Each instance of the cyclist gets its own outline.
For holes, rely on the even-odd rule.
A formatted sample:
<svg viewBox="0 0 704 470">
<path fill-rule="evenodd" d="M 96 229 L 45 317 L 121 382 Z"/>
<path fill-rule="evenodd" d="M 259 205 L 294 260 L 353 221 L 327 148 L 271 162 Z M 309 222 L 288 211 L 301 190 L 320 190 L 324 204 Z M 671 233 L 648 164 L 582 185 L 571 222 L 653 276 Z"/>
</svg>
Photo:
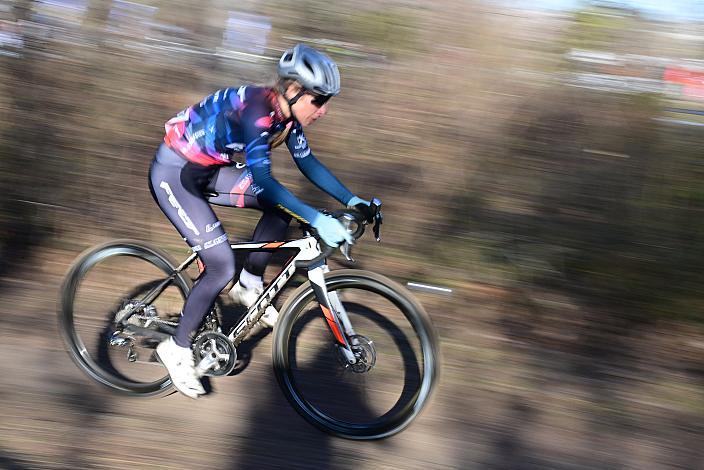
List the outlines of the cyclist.
<svg viewBox="0 0 704 470">
<path fill-rule="evenodd" d="M 184 110 L 165 124 L 166 135 L 151 165 L 149 175 L 151 192 L 158 205 L 199 258 L 205 268 L 185 301 L 176 335 L 157 345 L 157 355 L 168 371 L 175 387 L 193 399 L 205 393 L 195 368 L 191 348 L 192 336 L 220 292 L 228 285 L 235 275 L 235 258 L 224 229 L 209 203 L 235 207 L 257 208 L 263 212 L 252 237 L 254 241 L 282 240 L 292 217 L 310 224 L 326 244 L 333 246 L 353 241 L 341 223 L 300 201 L 274 178 L 271 171 L 270 153 L 273 148 L 285 142 L 299 170 L 313 183 L 339 202 L 368 214 L 370 203 L 354 195 L 312 154 L 302 129 L 326 115 L 329 99 L 340 92 L 340 78 L 337 66 L 328 56 L 306 45 L 299 44 L 283 53 L 278 64 L 279 81 L 272 87 L 244 86 L 220 90 Z M 248 307 L 255 302 L 263 288 L 263 273 L 272 253 L 256 252 L 250 254 L 229 296 Z M 272 307 L 261 320 L 266 326 L 273 326 L 278 314 Z"/>
</svg>

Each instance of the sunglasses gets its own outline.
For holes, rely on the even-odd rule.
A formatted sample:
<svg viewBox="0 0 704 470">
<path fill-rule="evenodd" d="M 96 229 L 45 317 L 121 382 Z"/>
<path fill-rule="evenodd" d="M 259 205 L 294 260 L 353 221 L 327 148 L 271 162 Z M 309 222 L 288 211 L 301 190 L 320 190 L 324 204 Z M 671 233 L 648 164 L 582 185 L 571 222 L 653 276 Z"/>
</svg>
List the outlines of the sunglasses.
<svg viewBox="0 0 704 470">
<path fill-rule="evenodd" d="M 330 95 L 313 95 L 312 94 L 313 98 L 311 101 L 312 104 L 319 108 L 326 104 L 332 96 Z"/>
</svg>

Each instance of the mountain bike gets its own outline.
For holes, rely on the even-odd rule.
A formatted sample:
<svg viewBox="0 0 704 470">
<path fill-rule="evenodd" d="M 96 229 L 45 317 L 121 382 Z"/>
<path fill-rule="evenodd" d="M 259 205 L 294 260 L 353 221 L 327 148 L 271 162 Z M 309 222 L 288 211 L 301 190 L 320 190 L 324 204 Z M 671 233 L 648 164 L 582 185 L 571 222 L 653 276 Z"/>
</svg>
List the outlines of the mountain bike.
<svg viewBox="0 0 704 470">
<path fill-rule="evenodd" d="M 278 383 L 289 402 L 306 421 L 329 433 L 351 439 L 378 439 L 394 435 L 409 425 L 429 401 L 438 378 L 439 358 L 438 340 L 430 318 L 417 300 L 402 286 L 380 274 L 354 269 L 330 270 L 326 260 L 335 249 L 323 244 L 310 226 L 302 225 L 303 237 L 287 241 L 231 243 L 233 251 L 283 250 L 291 256 L 240 320 L 225 334 L 219 309 L 214 307 L 205 317 L 193 340 L 193 352 L 197 369 L 203 376 L 220 377 L 232 374 L 237 362 L 237 348 L 251 333 L 266 309 L 300 269 L 309 278 L 286 297 L 273 332 L 273 367 Z M 174 391 L 170 378 L 154 354 L 155 345 L 175 332 L 183 303 L 193 284 L 191 271 L 204 270 L 195 252 L 179 263 L 159 249 L 138 241 L 116 240 L 87 250 L 77 258 L 65 277 L 60 297 L 59 326 L 71 358 L 90 378 L 116 392 L 139 397 L 163 396 Z M 370 223 L 379 242 L 382 219 L 379 200 L 373 201 L 374 215 L 369 220 L 353 209 L 329 213 L 342 222 L 356 241 L 361 235 Z M 340 251 L 350 260 L 350 244 L 343 244 Z"/>
</svg>

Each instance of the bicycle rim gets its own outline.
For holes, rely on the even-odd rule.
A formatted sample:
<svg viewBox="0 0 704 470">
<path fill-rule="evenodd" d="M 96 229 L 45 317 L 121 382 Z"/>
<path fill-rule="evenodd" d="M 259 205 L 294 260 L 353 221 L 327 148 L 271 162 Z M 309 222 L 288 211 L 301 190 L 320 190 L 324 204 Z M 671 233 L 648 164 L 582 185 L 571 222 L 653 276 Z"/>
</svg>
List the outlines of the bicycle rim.
<svg viewBox="0 0 704 470">
<path fill-rule="evenodd" d="M 326 276 L 327 291 L 337 293 L 357 334 L 358 350 L 367 363 L 355 369 L 345 364 L 324 321 L 312 290 L 307 285 L 293 295 L 277 328 L 274 344 L 274 364 L 277 378 L 286 396 L 297 411 L 312 424 L 332 434 L 351 439 L 378 439 L 392 435 L 407 427 L 428 402 L 437 377 L 437 342 L 432 326 L 422 307 L 401 287 L 384 277 L 360 271 L 337 271 Z"/>
<path fill-rule="evenodd" d="M 115 241 L 95 248 L 80 256 L 67 275 L 62 288 L 61 308 L 59 314 L 59 325 L 70 355 L 79 367 L 93 379 L 115 391 L 135 396 L 154 396 L 172 392 L 172 384 L 165 370 L 153 355 L 153 345 L 138 339 L 130 349 L 129 344 L 117 345 L 109 342 L 115 330 L 115 315 L 126 303 L 140 300 L 148 292 L 174 271 L 175 265 L 165 253 L 137 242 L 129 241 Z M 156 320 L 176 321 L 190 288 L 190 279 L 179 274 L 171 284 L 150 305 Z M 138 326 L 156 328 L 154 320 L 150 325 L 145 314 L 131 318 L 130 323 Z"/>
</svg>

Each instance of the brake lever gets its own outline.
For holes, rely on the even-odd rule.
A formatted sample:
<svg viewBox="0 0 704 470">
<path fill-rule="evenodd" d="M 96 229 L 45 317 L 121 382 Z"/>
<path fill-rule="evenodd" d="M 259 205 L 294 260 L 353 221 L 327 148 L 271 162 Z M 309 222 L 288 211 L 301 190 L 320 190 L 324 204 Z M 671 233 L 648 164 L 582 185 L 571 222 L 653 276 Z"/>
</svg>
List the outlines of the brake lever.
<svg viewBox="0 0 704 470">
<path fill-rule="evenodd" d="M 373 230 L 376 241 L 380 242 L 381 238 L 380 237 L 380 227 L 383 222 L 383 215 L 381 211 L 382 202 L 376 197 L 372 199 L 370 206 L 374 209 L 374 223 Z"/>
<path fill-rule="evenodd" d="M 346 259 L 351 262 L 356 262 L 351 256 L 351 252 L 352 244 L 347 242 L 340 245 L 340 250 Z M 352 227 L 355 222 L 355 219 L 347 215 L 339 219 L 347 231 L 352 232 Z"/>
<path fill-rule="evenodd" d="M 379 242 L 381 241 L 380 234 L 380 227 L 383 222 L 383 217 L 381 213 L 379 213 L 375 218 L 375 223 L 373 229 L 376 241 Z"/>
<path fill-rule="evenodd" d="M 351 256 L 351 249 L 352 245 L 346 242 L 340 246 L 340 250 L 341 252 L 347 260 L 354 263 L 355 261 Z"/>
</svg>

